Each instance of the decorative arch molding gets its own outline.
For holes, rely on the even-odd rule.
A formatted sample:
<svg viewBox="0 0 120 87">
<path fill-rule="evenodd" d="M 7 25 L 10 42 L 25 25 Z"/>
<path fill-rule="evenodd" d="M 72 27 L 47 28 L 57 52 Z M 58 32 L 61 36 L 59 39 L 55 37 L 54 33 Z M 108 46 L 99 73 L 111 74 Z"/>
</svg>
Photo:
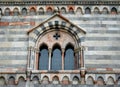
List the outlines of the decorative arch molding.
<svg viewBox="0 0 120 87">
<path fill-rule="evenodd" d="M 41 37 L 45 37 L 43 36 L 50 33 L 49 32 L 53 31 L 56 32 L 60 33 L 61 35 L 61 32 L 64 32 L 69 35 L 75 40 L 75 43 L 77 43 L 77 46 L 75 50 L 77 50 L 77 53 L 79 48 L 79 52 L 81 49 L 81 52 L 82 52 L 81 48 L 81 38 L 85 36 L 86 33 L 85 30 L 79 27 L 70 21 L 66 18 L 64 17 L 60 14 L 57 13 L 51 17 L 43 22 L 39 24 L 39 25 L 32 29 L 27 32 L 28 33 L 29 41 L 28 46 L 30 47 L 28 57 L 28 63 L 27 65 L 29 66 L 26 66 L 30 68 L 28 69 L 38 69 L 38 66 L 37 68 L 39 61 L 38 63 L 39 53 L 39 49 L 38 49 L 40 44 L 39 41 Z M 64 68 L 64 64 L 62 61 L 62 69 L 64 69 L 63 66 Z M 50 64 L 51 64 L 49 61 L 49 68 L 48 68 L 50 71 Z M 51 53 L 50 49 L 48 47 L 49 53 Z M 81 63 L 82 64 L 81 67 L 84 65 Z M 81 53 L 81 55 L 84 54 L 82 53 Z M 80 59 L 81 61 L 83 60 L 81 59 Z M 38 52 L 35 51 L 37 50 Z M 62 58 L 63 60 L 63 55 Z M 80 57 L 82 58 L 82 56 Z M 50 58 L 50 55 L 49 56 Z"/>
<path fill-rule="evenodd" d="M 29 48 L 30 46 L 35 47 L 36 41 L 38 40 L 39 36 L 43 34 L 43 33 L 48 31 L 51 30 L 57 30 L 61 29 L 65 30 L 70 33 L 73 34 L 73 35 L 76 39 L 80 46 L 81 40 L 80 42 L 81 37 L 83 37 L 86 33 L 84 29 L 80 27 L 79 27 L 70 21 L 66 18 L 59 14 L 56 14 L 54 15 L 48 19 L 41 23 L 37 26 L 32 29 L 31 29 L 27 32 L 29 36 Z"/>
</svg>

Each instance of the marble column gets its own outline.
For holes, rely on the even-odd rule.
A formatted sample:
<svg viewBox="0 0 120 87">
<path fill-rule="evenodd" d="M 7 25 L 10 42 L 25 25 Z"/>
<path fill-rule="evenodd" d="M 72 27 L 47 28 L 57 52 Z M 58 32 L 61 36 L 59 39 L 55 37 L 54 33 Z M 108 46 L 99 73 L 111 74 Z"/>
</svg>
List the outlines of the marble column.
<svg viewBox="0 0 120 87">
<path fill-rule="evenodd" d="M 31 68 L 30 67 L 30 63 L 31 53 L 31 47 L 28 47 L 28 54 L 27 65 L 27 69 Z"/>
<path fill-rule="evenodd" d="M 35 61 L 35 69 L 38 70 L 39 68 L 39 58 L 40 54 L 39 49 L 36 49 L 35 52 L 36 56 Z"/>
<path fill-rule="evenodd" d="M 51 70 L 51 58 L 52 50 L 53 49 L 49 48 L 49 63 L 48 70 Z"/>
<path fill-rule="evenodd" d="M 84 47 L 82 45 L 80 48 L 80 67 L 83 68 L 84 68 Z"/>
<path fill-rule="evenodd" d="M 81 80 L 81 84 L 85 84 L 85 77 L 86 71 L 84 65 L 84 48 L 85 50 L 84 46 L 81 46 L 80 49 L 80 65 L 81 71 L 80 72 Z"/>
<path fill-rule="evenodd" d="M 64 54 L 65 50 L 66 49 L 62 48 L 62 70 L 64 70 Z"/>
</svg>

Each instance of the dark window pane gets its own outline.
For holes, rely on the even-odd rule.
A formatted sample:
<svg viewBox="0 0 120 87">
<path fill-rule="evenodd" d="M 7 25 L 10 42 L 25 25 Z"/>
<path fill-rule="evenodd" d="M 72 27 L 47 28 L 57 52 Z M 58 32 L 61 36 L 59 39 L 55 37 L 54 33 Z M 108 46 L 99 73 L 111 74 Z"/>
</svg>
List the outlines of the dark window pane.
<svg viewBox="0 0 120 87">
<path fill-rule="evenodd" d="M 74 53 L 72 49 L 70 48 L 69 47 L 66 51 L 65 56 L 65 70 L 73 70 L 74 68 Z"/>
<path fill-rule="evenodd" d="M 42 49 L 40 53 L 42 54 L 40 54 L 39 65 L 39 69 L 42 70 L 48 70 L 48 60 L 49 62 L 48 54 L 48 50 L 46 49 Z"/>
<path fill-rule="evenodd" d="M 51 66 L 52 70 L 61 70 L 61 65 L 62 67 L 61 61 L 62 63 L 61 53 L 60 49 L 54 49 L 53 52 L 52 60 L 51 64 L 53 64 Z"/>
</svg>

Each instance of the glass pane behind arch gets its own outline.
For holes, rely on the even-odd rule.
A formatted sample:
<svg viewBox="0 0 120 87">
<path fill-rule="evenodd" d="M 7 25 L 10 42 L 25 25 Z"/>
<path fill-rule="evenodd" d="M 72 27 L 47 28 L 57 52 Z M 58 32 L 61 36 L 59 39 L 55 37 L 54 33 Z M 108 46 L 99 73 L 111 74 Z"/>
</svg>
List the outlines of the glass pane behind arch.
<svg viewBox="0 0 120 87">
<path fill-rule="evenodd" d="M 62 59 L 61 53 L 60 49 L 54 49 L 52 58 L 51 67 L 52 70 L 61 70 L 62 64 L 61 65 Z"/>
<path fill-rule="evenodd" d="M 48 50 L 46 49 L 42 49 L 40 53 L 39 66 L 39 70 L 48 70 L 48 63 L 49 59 L 48 54 Z"/>
<path fill-rule="evenodd" d="M 65 68 L 64 66 L 65 70 L 73 70 L 74 68 L 74 53 L 72 49 L 70 48 L 66 50 L 65 57 Z"/>
</svg>

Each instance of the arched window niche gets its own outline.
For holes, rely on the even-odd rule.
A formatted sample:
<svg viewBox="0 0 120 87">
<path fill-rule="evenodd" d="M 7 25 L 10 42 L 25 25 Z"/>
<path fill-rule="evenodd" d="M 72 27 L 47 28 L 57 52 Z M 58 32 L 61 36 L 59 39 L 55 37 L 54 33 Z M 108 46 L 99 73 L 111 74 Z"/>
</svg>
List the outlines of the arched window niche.
<svg viewBox="0 0 120 87">
<path fill-rule="evenodd" d="M 23 8 L 21 12 L 23 16 L 24 14 L 24 16 L 27 15 L 27 9 L 25 8 Z"/>
<path fill-rule="evenodd" d="M 47 45 L 43 43 L 40 47 L 39 58 L 39 65 L 38 69 L 41 70 L 48 70 L 48 64 L 49 66 L 48 62 L 49 60 L 48 49 Z"/>
<path fill-rule="evenodd" d="M 65 65 L 64 63 L 64 69 L 67 70 L 74 70 L 74 64 L 75 66 L 74 59 L 74 46 L 70 43 L 68 43 L 65 49 L 65 56 L 64 61 Z"/>
<path fill-rule="evenodd" d="M 25 84 L 25 78 L 22 76 L 20 76 L 18 80 L 18 85 L 22 85 Z"/>
<path fill-rule="evenodd" d="M 57 40 L 56 37 L 53 37 L 56 35 L 56 31 L 52 31 L 43 33 L 42 37 L 39 37 L 36 43 L 36 47 L 35 48 L 39 49 L 39 53 L 38 50 L 35 55 L 35 68 L 38 70 L 46 70 L 51 71 L 64 70 L 68 71 L 69 70 L 76 70 L 80 68 L 80 54 L 79 45 L 75 37 L 69 32 L 64 31 L 60 30 L 59 29 L 58 38 Z"/>
<path fill-rule="evenodd" d="M 61 8 L 61 13 L 64 14 L 66 13 L 66 8 L 64 7 Z"/>
<path fill-rule="evenodd" d="M 52 80 L 52 83 L 55 84 L 59 84 L 59 80 L 58 76 L 54 76 Z"/>
<path fill-rule="evenodd" d="M 99 86 L 105 85 L 105 83 L 103 77 L 99 76 L 97 79 L 97 85 L 101 85 Z"/>
<path fill-rule="evenodd" d="M 44 14 L 44 10 L 41 6 L 39 9 L 39 15 L 43 15 Z"/>
<path fill-rule="evenodd" d="M 94 85 L 94 80 L 92 76 L 89 76 L 86 81 L 86 84 L 89 85 Z"/>
<path fill-rule="evenodd" d="M 9 8 L 6 8 L 4 14 L 6 16 L 10 16 L 11 14 L 11 12 Z"/>
<path fill-rule="evenodd" d="M 19 14 L 19 9 L 18 8 L 14 8 L 13 13 L 14 16 L 18 16 Z"/>
<path fill-rule="evenodd" d="M 30 13 L 29 13 L 31 16 L 36 15 L 36 10 L 33 6 L 30 10 Z"/>
<path fill-rule="evenodd" d="M 4 86 L 6 83 L 5 78 L 4 77 L 0 77 L 0 86 Z"/>
<path fill-rule="evenodd" d="M 8 85 L 15 85 L 15 79 L 12 75 L 11 77 L 9 77 L 8 81 Z"/>
<path fill-rule="evenodd" d="M 105 6 L 102 11 L 102 15 L 103 14 L 105 15 L 109 13 L 107 8 Z"/>
<path fill-rule="evenodd" d="M 117 14 L 117 10 L 114 6 L 111 10 L 111 14 L 115 14 L 113 15 Z"/>
<path fill-rule="evenodd" d="M 91 14 L 91 10 L 88 6 L 85 10 L 85 14 Z"/>
<path fill-rule="evenodd" d="M 61 50 L 60 45 L 56 43 L 53 47 L 52 52 L 51 66 L 51 70 L 61 70 L 62 68 L 62 54 Z"/>
</svg>

